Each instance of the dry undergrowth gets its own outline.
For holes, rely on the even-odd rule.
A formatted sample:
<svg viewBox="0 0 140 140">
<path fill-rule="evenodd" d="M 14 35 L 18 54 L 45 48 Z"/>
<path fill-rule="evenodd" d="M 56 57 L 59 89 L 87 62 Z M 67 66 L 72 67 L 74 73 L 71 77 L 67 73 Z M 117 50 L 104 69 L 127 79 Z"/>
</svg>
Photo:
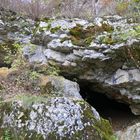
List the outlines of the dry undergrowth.
<svg viewBox="0 0 140 140">
<path fill-rule="evenodd" d="M 140 1 L 136 0 L 90 0 L 39 0 L 0 0 L 0 6 L 15 11 L 19 12 L 24 15 L 28 15 L 32 18 L 34 19 L 46 16 L 67 17 L 73 18 L 74 17 L 84 18 L 88 19 L 92 19 L 96 16 L 100 16 L 103 14 L 117 14 L 125 16 L 126 14 L 128 17 L 128 12 L 130 17 L 131 16 L 135 16 L 135 12 L 136 13 L 140 14 L 140 10 L 138 5 Z M 133 11 L 134 9 L 134 13 Z"/>
</svg>

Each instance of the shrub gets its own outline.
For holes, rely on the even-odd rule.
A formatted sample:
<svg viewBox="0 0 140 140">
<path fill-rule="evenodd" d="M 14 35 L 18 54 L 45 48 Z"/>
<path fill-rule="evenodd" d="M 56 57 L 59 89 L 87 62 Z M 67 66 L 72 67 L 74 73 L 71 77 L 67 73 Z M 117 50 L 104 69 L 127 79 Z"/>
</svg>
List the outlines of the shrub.
<svg viewBox="0 0 140 140">
<path fill-rule="evenodd" d="M 19 12 L 24 15 L 28 15 L 30 17 L 34 19 L 39 18 L 51 16 L 60 17 L 67 17 L 71 18 L 75 17 L 88 19 L 92 19 L 96 16 L 99 16 L 113 14 L 118 14 L 122 16 L 131 17 L 138 19 L 140 15 L 140 1 L 138 0 L 91 0 L 39 0 L 0 0 L 1 6 L 2 7 L 10 9 L 14 11 Z"/>
</svg>

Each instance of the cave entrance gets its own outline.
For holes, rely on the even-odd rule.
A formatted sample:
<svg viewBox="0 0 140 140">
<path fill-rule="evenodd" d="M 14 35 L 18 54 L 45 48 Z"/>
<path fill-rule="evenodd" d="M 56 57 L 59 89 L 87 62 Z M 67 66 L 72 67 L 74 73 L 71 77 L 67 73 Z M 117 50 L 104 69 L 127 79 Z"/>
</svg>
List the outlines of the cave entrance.
<svg viewBox="0 0 140 140">
<path fill-rule="evenodd" d="M 11 68 L 11 64 L 2 63 L 2 65 L 0 62 L 0 68 L 4 67 Z"/>
<path fill-rule="evenodd" d="M 89 86 L 86 86 L 82 84 L 80 84 L 80 92 L 83 98 L 92 106 L 97 110 L 102 117 L 109 120 L 112 125 L 112 126 L 115 132 L 116 131 L 121 130 L 134 123 L 138 121 L 140 121 L 140 117 L 138 116 L 133 115 L 128 105 L 121 103 L 120 103 L 115 100 L 110 99 L 105 95 L 101 93 L 98 93 L 94 91 L 91 91 Z"/>
</svg>

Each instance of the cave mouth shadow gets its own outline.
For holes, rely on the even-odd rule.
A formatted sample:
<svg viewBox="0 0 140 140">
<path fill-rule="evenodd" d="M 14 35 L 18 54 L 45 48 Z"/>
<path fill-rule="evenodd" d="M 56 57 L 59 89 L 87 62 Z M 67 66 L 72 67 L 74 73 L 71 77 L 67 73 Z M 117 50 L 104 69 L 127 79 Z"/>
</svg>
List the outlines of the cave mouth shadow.
<svg viewBox="0 0 140 140">
<path fill-rule="evenodd" d="M 126 127 L 134 121 L 140 118 L 138 117 L 140 116 L 136 116 L 133 114 L 132 113 L 128 105 L 127 105 L 123 103 L 118 102 L 115 100 L 111 99 L 105 95 L 101 93 L 97 93 L 97 92 L 91 90 L 89 86 L 81 84 L 79 84 L 80 86 L 80 93 L 84 100 L 88 102 L 89 104 L 95 108 L 102 118 L 103 117 L 104 119 L 108 119 L 112 125 L 113 129 L 117 131 L 118 130 L 124 129 Z"/>
<path fill-rule="evenodd" d="M 4 63 L 5 64 L 0 64 L 0 68 L 4 67 L 9 68 L 13 67 L 10 65 L 12 64 L 8 64 Z"/>
</svg>

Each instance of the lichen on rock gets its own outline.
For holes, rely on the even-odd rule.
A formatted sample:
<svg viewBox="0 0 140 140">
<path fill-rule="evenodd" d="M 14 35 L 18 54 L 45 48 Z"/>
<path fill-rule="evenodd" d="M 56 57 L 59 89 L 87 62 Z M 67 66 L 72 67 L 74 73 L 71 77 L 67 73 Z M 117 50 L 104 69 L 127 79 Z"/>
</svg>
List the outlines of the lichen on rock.
<svg viewBox="0 0 140 140">
<path fill-rule="evenodd" d="M 82 100 L 75 100 L 68 98 L 63 97 L 43 98 L 39 100 L 38 97 L 32 97 L 34 96 L 29 97 L 27 96 L 26 98 L 21 96 L 19 99 L 18 97 L 16 102 L 15 100 L 11 105 L 11 102 L 3 103 L 0 108 L 1 112 L 2 112 L 0 120 L 1 120 L 1 136 L 5 135 L 4 134 L 4 130 L 6 129 L 10 132 L 10 136 L 13 138 L 25 138 L 29 139 L 41 137 L 42 139 L 46 139 L 53 138 L 54 140 L 67 138 L 68 139 L 73 139 L 78 140 L 79 138 L 86 139 L 96 139 L 94 140 L 100 139 L 100 140 L 104 139 L 109 140 L 113 139 L 113 134 L 111 130 L 110 124 L 104 123 L 101 120 L 98 113 L 90 107 L 87 103 Z M 108 125 L 109 129 L 103 129 L 107 127 Z M 6 108 L 2 107 L 6 105 Z M 30 99 L 30 103 L 29 105 L 29 101 Z"/>
</svg>

